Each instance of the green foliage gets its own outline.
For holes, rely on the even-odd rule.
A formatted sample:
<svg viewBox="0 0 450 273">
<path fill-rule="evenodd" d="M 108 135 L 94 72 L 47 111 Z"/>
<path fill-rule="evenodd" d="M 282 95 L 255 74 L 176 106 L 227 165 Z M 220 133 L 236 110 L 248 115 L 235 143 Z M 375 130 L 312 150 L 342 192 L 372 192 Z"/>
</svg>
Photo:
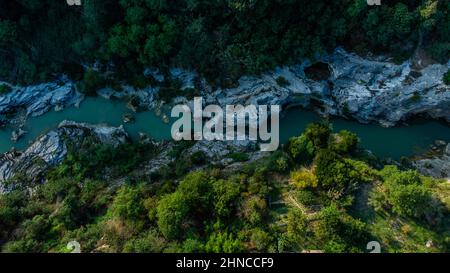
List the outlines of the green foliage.
<svg viewBox="0 0 450 273">
<path fill-rule="evenodd" d="M 226 233 L 219 233 L 211 235 L 205 245 L 205 252 L 210 253 L 238 253 L 243 251 L 243 247 L 241 243 L 238 239 L 235 239 L 233 235 L 225 232 Z"/>
<path fill-rule="evenodd" d="M 262 251 L 266 251 L 268 250 L 272 240 L 271 235 L 263 230 L 258 228 L 252 230 L 251 237 L 251 243 L 255 246 L 256 250 L 262 252 Z"/>
<path fill-rule="evenodd" d="M 305 169 L 302 169 L 291 172 L 290 178 L 290 182 L 295 184 L 295 185 L 301 189 L 308 188 L 314 188 L 318 186 L 318 182 L 316 177 L 312 170 Z"/>
<path fill-rule="evenodd" d="M 306 135 L 302 134 L 302 135 L 298 137 L 294 137 L 290 139 L 286 147 L 287 147 L 287 151 L 288 153 L 295 161 L 300 162 L 308 162 L 312 160 L 314 156 L 315 150 L 313 142 L 306 137 Z"/>
<path fill-rule="evenodd" d="M 198 151 L 194 153 L 190 156 L 190 158 L 191 162 L 196 165 L 200 165 L 206 163 L 206 156 L 204 152 L 202 151 Z"/>
<path fill-rule="evenodd" d="M 283 240 L 283 250 L 290 251 L 294 251 L 299 252 L 306 249 L 306 245 L 308 240 L 309 232 L 307 219 L 303 213 L 298 210 L 293 209 L 288 212 L 286 219 L 287 225 Z"/>
<path fill-rule="evenodd" d="M 5 84 L 1 84 L 0 87 L 0 95 L 6 94 L 10 92 L 12 90 L 11 87 Z"/>
<path fill-rule="evenodd" d="M 398 213 L 399 215 L 412 216 L 422 216 L 426 211 L 431 200 L 431 195 L 429 190 L 422 186 L 413 184 L 411 185 L 396 185 L 396 187 L 391 188 L 389 192 L 389 196 L 388 201 L 392 204 L 394 212 Z"/>
<path fill-rule="evenodd" d="M 69 153 L 64 162 L 55 169 L 50 175 L 58 177 L 73 175 L 71 176 L 80 181 L 85 178 L 96 178 L 102 175 L 97 171 L 106 167 L 106 166 L 111 167 L 113 172 L 116 174 L 126 174 L 140 162 L 145 159 L 151 158 L 155 152 L 154 147 L 150 144 L 122 144 L 117 147 L 101 144 L 97 144 L 96 141 L 89 138 L 84 138 L 83 143 L 78 147 L 73 146 L 69 148 Z"/>
<path fill-rule="evenodd" d="M 127 242 L 124 247 L 124 252 L 135 253 L 162 253 L 167 246 L 166 243 L 162 237 L 158 233 L 156 230 L 150 230 L 146 232 L 141 236 L 139 238 L 133 239 Z"/>
<path fill-rule="evenodd" d="M 306 138 L 307 139 L 312 142 L 315 148 L 316 149 L 320 149 L 327 148 L 329 144 L 332 129 L 330 124 L 323 122 L 321 123 L 313 123 L 309 125 L 308 126 L 305 131 L 304 134 Z"/>
<path fill-rule="evenodd" d="M 8 7 L 8 12 L 0 12 L 0 56 L 3 61 L 0 67 L 0 78 L 25 83 L 47 80 L 55 73 L 65 72 L 74 64 L 99 62 L 105 64 L 113 61 L 120 75 L 131 79 L 142 72 L 143 67 L 153 65 L 162 67 L 179 66 L 196 69 L 214 83 L 228 85 L 244 74 L 259 73 L 280 65 L 295 63 L 306 57 L 313 59 L 340 44 L 357 51 L 386 51 L 399 59 L 407 58 L 414 50 L 414 46 L 422 34 L 425 48 L 436 59 L 445 63 L 449 55 L 449 4 L 445 1 L 398 1 L 375 8 L 369 8 L 363 0 L 346 1 L 342 3 L 326 1 L 208 1 L 155 1 L 137 0 L 130 2 L 114 0 L 85 0 L 82 6 L 67 8 L 66 2 L 46 0 L 42 1 L 13 2 Z M 282 86 L 288 84 L 280 79 L 278 83 Z"/>
<path fill-rule="evenodd" d="M 446 72 L 443 77 L 443 80 L 446 85 L 450 85 L 450 70 Z"/>
<path fill-rule="evenodd" d="M 323 245 L 326 252 L 358 252 L 371 240 L 365 224 L 359 220 L 353 218 L 334 205 L 324 208 L 320 211 L 320 215 L 323 220 L 320 222 L 318 227 L 315 231 L 317 238 L 326 244 Z"/>
<path fill-rule="evenodd" d="M 400 45 L 411 36 L 414 22 L 417 20 L 414 12 L 409 11 L 408 6 L 402 3 L 398 3 L 391 7 L 384 5 L 379 9 L 370 9 L 363 20 L 362 25 L 367 34 L 367 42 L 373 47 L 383 50 L 391 51 L 397 58 L 402 59 L 406 56 L 411 53 L 412 49 Z"/>
<path fill-rule="evenodd" d="M 105 87 L 105 81 L 102 76 L 99 72 L 92 69 L 87 69 L 84 74 L 82 81 L 78 84 L 78 87 L 81 92 L 88 94 L 95 94 L 97 90 L 103 87 Z"/>
<path fill-rule="evenodd" d="M 240 185 L 233 179 L 229 179 L 227 180 L 218 180 L 213 184 L 214 196 L 214 210 L 218 217 L 224 219 L 228 218 L 235 209 L 237 205 L 236 201 L 239 196 L 240 192 Z"/>
<path fill-rule="evenodd" d="M 151 145 L 125 144 L 114 148 L 96 144 L 95 138 L 87 138 L 84 142 L 71 145 L 66 161 L 44 176 L 46 182 L 41 184 L 32 183 L 20 175 L 5 185 L 6 192 L 0 196 L 0 246 L 2 252 L 67 252 L 66 244 L 74 239 L 81 244 L 83 252 L 138 252 L 193 253 L 198 252 L 221 253 L 252 252 L 299 252 L 313 250 L 329 252 L 366 252 L 366 243 L 373 240 L 382 241 L 385 251 L 446 251 L 448 234 L 447 185 L 441 181 L 420 176 L 414 171 L 400 171 L 397 167 L 387 166 L 380 171 L 375 170 L 353 154 L 358 138 L 349 132 L 334 134 L 325 128 L 320 134 L 303 134 L 301 142 L 308 143 L 316 159 L 309 165 L 292 160 L 295 153 L 281 150 L 257 161 L 242 163 L 242 168 L 231 171 L 211 166 L 201 158 L 205 155 L 185 153 L 193 143 L 177 143 L 170 153 L 175 161 L 198 165 L 203 170 L 177 174 L 175 170 L 169 170 L 170 175 L 151 176 L 142 171 L 148 159 L 161 152 Z M 436 245 L 426 249 L 423 243 L 431 238 Z M 294 185 L 287 183 L 290 178 Z M 395 223 L 399 228 L 391 228 Z M 367 194 L 370 201 L 367 205 Z"/>
<path fill-rule="evenodd" d="M 24 207 L 27 201 L 28 197 L 24 192 L 16 190 L 17 191 L 13 191 L 6 195 L 0 195 L 0 240 L 5 237 L 8 233 L 10 231 L 19 224 L 22 219 L 24 215 L 23 207 Z"/>
<path fill-rule="evenodd" d="M 252 226 L 257 226 L 261 224 L 264 219 L 265 215 L 265 211 L 267 206 L 266 200 L 265 200 L 259 196 L 252 196 L 245 200 L 242 206 L 242 212 L 245 218 L 251 225 Z"/>
<path fill-rule="evenodd" d="M 288 80 L 282 76 L 280 76 L 276 78 L 276 81 L 279 86 L 284 87 L 289 86 L 290 84 Z"/>
<path fill-rule="evenodd" d="M 362 176 L 354 167 L 351 163 L 343 159 L 338 155 L 334 152 L 330 150 L 321 150 L 317 155 L 315 160 L 316 168 L 316 175 L 320 186 L 329 189 L 335 189 L 341 191 L 345 189 L 350 186 L 356 185 L 357 183 L 361 181 Z"/>
<path fill-rule="evenodd" d="M 359 141 L 359 139 L 355 134 L 345 130 L 343 130 L 336 134 L 335 138 L 332 145 L 332 149 L 337 153 L 342 155 L 354 153 L 357 149 Z"/>
<path fill-rule="evenodd" d="M 171 81 L 166 81 L 166 82 L 160 89 L 157 94 L 157 98 L 166 102 L 171 102 L 173 98 L 183 95 L 183 90 L 181 90 L 181 84 L 179 81 L 173 80 L 169 80 Z"/>
<path fill-rule="evenodd" d="M 386 201 L 392 206 L 392 210 L 402 216 L 422 218 L 430 209 L 430 205 L 432 202 L 432 194 L 429 188 L 425 187 L 422 182 L 422 180 L 416 171 L 399 171 L 395 166 L 387 166 L 380 172 L 385 180 L 386 194 Z"/>
<path fill-rule="evenodd" d="M 123 186 L 117 193 L 111 206 L 111 213 L 116 217 L 126 220 L 133 221 L 142 219 L 142 216 L 145 215 L 145 210 L 142 198 L 139 189 L 132 188 L 128 186 Z"/>
<path fill-rule="evenodd" d="M 236 152 L 234 152 L 229 154 L 228 153 L 227 157 L 232 159 L 237 162 L 244 162 L 249 160 L 249 158 L 248 154 L 244 153 Z"/>
<path fill-rule="evenodd" d="M 180 192 L 176 192 L 161 199 L 157 208 L 158 226 L 164 236 L 168 239 L 173 239 L 181 236 L 181 226 L 184 222 L 188 215 L 190 208 L 185 202 L 185 199 Z"/>
<path fill-rule="evenodd" d="M 195 172 L 187 175 L 185 178 L 180 184 L 175 192 L 165 196 L 161 199 L 157 208 L 157 219 L 158 226 L 164 236 L 168 239 L 180 238 L 182 235 L 181 231 L 189 229 L 189 216 L 195 215 L 195 213 L 204 213 L 209 210 L 209 205 L 211 201 L 211 186 L 206 176 L 203 172 Z"/>
</svg>

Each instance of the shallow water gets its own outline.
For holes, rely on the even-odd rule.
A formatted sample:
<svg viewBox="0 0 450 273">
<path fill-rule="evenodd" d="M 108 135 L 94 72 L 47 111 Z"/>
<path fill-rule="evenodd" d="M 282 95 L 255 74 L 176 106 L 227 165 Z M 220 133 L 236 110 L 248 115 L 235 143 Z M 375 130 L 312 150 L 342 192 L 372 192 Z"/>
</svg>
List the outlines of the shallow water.
<svg viewBox="0 0 450 273">
<path fill-rule="evenodd" d="M 10 140 L 12 129 L 0 129 L 0 152 L 8 151 L 12 147 L 23 150 L 40 135 L 56 127 L 62 120 L 70 120 L 95 124 L 105 124 L 116 126 L 123 125 L 132 138 L 137 139 L 139 132 L 143 132 L 158 140 L 170 138 L 170 125 L 163 122 L 161 118 L 151 111 L 134 114 L 136 121 L 130 124 L 124 124 L 122 120 L 124 114 L 133 112 L 126 107 L 126 103 L 122 101 L 108 100 L 97 97 L 89 97 L 83 101 L 79 108 L 71 107 L 59 112 L 52 111 L 39 117 L 29 118 L 24 128 L 28 133 L 15 144 Z M 417 122 L 411 125 L 391 128 L 386 128 L 376 125 L 367 125 L 334 117 L 331 121 L 336 132 L 345 129 L 356 133 L 361 139 L 363 147 L 370 150 L 380 157 L 389 157 L 397 159 L 403 156 L 411 156 L 424 151 L 437 139 L 450 142 L 450 126 L 437 121 Z M 281 141 L 285 142 L 289 137 L 299 135 L 309 123 L 320 120 L 319 116 L 311 111 L 294 108 L 285 111 L 281 117 L 280 132 Z"/>
</svg>

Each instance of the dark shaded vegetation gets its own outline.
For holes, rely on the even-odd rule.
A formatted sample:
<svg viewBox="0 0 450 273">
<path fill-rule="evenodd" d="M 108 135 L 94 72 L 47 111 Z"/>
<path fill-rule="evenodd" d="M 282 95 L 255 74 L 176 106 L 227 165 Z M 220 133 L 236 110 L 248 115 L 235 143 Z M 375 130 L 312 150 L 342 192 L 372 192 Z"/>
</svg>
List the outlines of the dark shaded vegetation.
<svg viewBox="0 0 450 273">
<path fill-rule="evenodd" d="M 5 84 L 1 84 L 0 87 L 0 95 L 8 93 L 11 91 L 11 87 L 9 87 L 9 86 Z"/>
<path fill-rule="evenodd" d="M 114 70 L 116 79 L 125 79 L 135 86 L 143 86 L 147 81 L 141 76 L 144 67 L 155 66 L 165 71 L 171 66 L 179 66 L 197 70 L 214 84 L 230 84 L 243 74 L 253 74 L 270 69 L 278 65 L 295 63 L 304 58 L 314 59 L 339 45 L 362 54 L 370 52 L 391 54 L 397 61 L 409 57 L 421 39 L 423 48 L 436 60 L 446 62 L 449 56 L 449 2 L 444 0 L 405 0 L 389 1 L 380 6 L 368 6 L 365 0 L 330 1 L 282 0 L 216 0 L 212 1 L 196 0 L 183 1 L 113 0 L 84 0 L 82 6 L 69 6 L 64 1 L 42 0 L 0 0 L 0 78 L 11 82 L 28 83 L 47 80 L 64 71 L 75 79 L 88 81 L 83 88 L 88 92 L 101 83 L 91 71 L 83 76 L 81 64 L 94 64 L 104 70 Z"/>
<path fill-rule="evenodd" d="M 448 71 L 446 71 L 448 72 L 444 74 L 444 76 L 443 80 L 446 85 L 450 85 L 450 70 Z"/>
<path fill-rule="evenodd" d="M 326 80 L 330 77 L 331 73 L 329 69 L 328 64 L 321 62 L 316 63 L 310 66 L 305 69 L 305 73 L 308 78 L 312 79 L 317 81 Z"/>
</svg>

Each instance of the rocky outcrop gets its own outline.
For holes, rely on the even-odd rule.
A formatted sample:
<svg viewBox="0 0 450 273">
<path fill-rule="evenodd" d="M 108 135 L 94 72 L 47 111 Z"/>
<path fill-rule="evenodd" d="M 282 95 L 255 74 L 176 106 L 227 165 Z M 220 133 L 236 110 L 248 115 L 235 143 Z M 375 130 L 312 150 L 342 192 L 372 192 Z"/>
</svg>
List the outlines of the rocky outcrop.
<svg viewBox="0 0 450 273">
<path fill-rule="evenodd" d="M 256 142 L 250 141 L 207 141 L 203 140 L 197 142 L 191 147 L 184 151 L 183 155 L 188 156 L 182 160 L 189 160 L 189 156 L 199 152 L 201 152 L 205 162 L 212 165 L 220 166 L 225 169 L 234 170 L 238 169 L 242 166 L 242 162 L 237 162 L 233 159 L 229 157 L 230 154 L 235 153 L 244 153 L 249 156 L 247 162 L 252 162 L 269 155 L 267 152 L 262 152 L 258 149 L 256 149 Z M 145 172 L 148 176 L 153 173 L 157 173 L 162 167 L 166 167 L 175 162 L 176 159 L 170 154 L 175 145 L 174 142 L 163 141 L 163 142 L 154 143 L 162 152 L 157 156 L 144 164 Z M 199 166 L 193 166 L 193 169 L 202 168 L 204 164 L 200 164 Z"/>
<path fill-rule="evenodd" d="M 24 87 L 16 86 L 12 86 L 12 91 L 6 94 L 0 96 L 0 115 L 11 114 L 17 113 L 20 108 L 24 110 L 26 116 L 36 117 L 45 113 L 52 109 L 59 110 L 69 106 L 78 106 L 84 98 L 84 96 L 76 90 L 75 86 L 71 83 L 67 82 L 68 83 L 47 83 Z"/>
<path fill-rule="evenodd" d="M 443 76 L 450 67 L 450 61 L 445 65 L 436 64 L 430 65 L 421 70 L 415 70 L 411 60 L 399 65 L 381 60 L 366 60 L 338 49 L 334 54 L 327 59 L 331 69 L 331 79 L 332 85 L 331 96 L 333 102 L 327 110 L 333 114 L 348 115 L 362 122 L 377 122 L 389 126 L 417 115 L 425 115 L 435 118 L 443 118 L 450 122 L 450 87 L 443 82 Z"/>
<path fill-rule="evenodd" d="M 442 178 L 446 179 L 450 181 L 450 142 L 442 151 L 440 155 L 437 155 L 430 158 L 426 158 L 413 161 L 413 165 L 416 167 L 418 171 L 424 175 L 433 177 L 438 178 Z"/>
<path fill-rule="evenodd" d="M 27 133 L 26 131 L 21 128 L 17 129 L 19 130 L 14 130 L 12 133 L 11 137 L 11 141 L 16 142 L 23 136 Z"/>
<path fill-rule="evenodd" d="M 379 58 L 373 59 L 364 59 L 339 48 L 334 53 L 321 59 L 321 62 L 328 64 L 330 75 L 327 79 L 320 80 L 308 77 L 304 71 L 312 65 L 308 62 L 298 65 L 279 68 L 257 77 L 244 77 L 239 80 L 239 86 L 235 88 L 213 90 L 203 81 L 203 96 L 207 97 L 206 103 L 223 105 L 232 104 L 276 104 L 283 105 L 296 104 L 307 106 L 321 104 L 317 109 L 323 114 L 350 117 L 364 123 L 375 122 L 387 126 L 391 126 L 416 115 L 425 115 L 435 118 L 443 118 L 450 122 L 450 87 L 443 83 L 443 74 L 450 68 L 450 60 L 446 65 L 436 64 L 431 65 L 419 71 L 414 70 L 411 60 L 398 65 Z M 281 78 L 285 78 L 286 84 L 281 85 L 276 81 Z"/>
<path fill-rule="evenodd" d="M 213 89 L 204 79 L 199 78 L 197 73 L 176 68 L 170 69 L 167 77 L 181 81 L 181 89 L 196 87 L 200 92 L 206 104 L 217 104 L 223 106 L 231 104 L 265 104 L 313 106 L 323 114 L 350 117 L 365 123 L 374 122 L 389 126 L 394 125 L 416 115 L 425 115 L 450 121 L 450 87 L 443 83 L 443 74 L 450 68 L 450 60 L 446 65 L 432 64 L 417 71 L 411 60 L 398 65 L 381 58 L 364 59 L 339 48 L 333 53 L 320 59 L 328 71 L 317 77 L 311 75 L 314 65 L 307 61 L 299 65 L 278 68 L 258 76 L 247 76 L 240 79 L 237 87 Z M 0 183 L 21 172 L 37 180 L 47 168 L 61 162 L 67 152 L 63 136 L 67 136 L 71 139 L 82 138 L 89 134 L 94 135 L 99 141 L 112 144 L 123 143 L 127 137 L 123 129 L 103 126 L 95 126 L 64 121 L 57 129 L 42 136 L 24 152 L 11 151 L 0 156 Z M 84 98 L 69 81 L 63 84 L 49 83 L 26 87 L 11 86 L 13 91 L 0 96 L 0 125 L 11 121 L 1 117 L 23 111 L 25 116 L 38 116 L 52 109 L 59 110 L 65 107 L 79 104 Z M 98 91 L 99 95 L 106 98 L 130 99 L 130 104 L 133 108 L 140 107 L 159 109 L 162 103 L 155 100 L 159 87 L 148 87 L 140 90 L 125 85 L 120 92 L 107 88 Z M 210 161 L 224 165 L 235 164 L 224 155 L 232 151 L 244 151 L 250 153 L 250 158 L 258 158 L 258 155 L 238 145 L 221 142 L 197 142 L 190 152 L 203 151 Z M 449 175 L 448 153 L 444 153 L 442 157 L 433 159 L 423 159 L 415 163 L 423 172 L 442 177 Z M 169 149 L 147 164 L 149 173 L 171 161 L 168 153 Z M 157 69 L 148 69 L 145 74 L 160 82 L 166 77 Z M 174 99 L 172 103 L 186 103 L 192 106 L 192 102 L 180 97 Z M 21 137 L 18 130 L 15 138 Z"/>
<path fill-rule="evenodd" d="M 450 60 L 446 65 L 432 64 L 420 69 L 410 60 L 400 64 L 395 64 L 381 57 L 373 58 L 363 58 L 339 48 L 331 54 L 321 58 L 319 63 L 328 65 L 327 78 L 314 77 L 305 72 L 315 66 L 307 60 L 301 64 L 287 67 L 281 67 L 258 76 L 246 76 L 241 78 L 236 88 L 222 88 L 214 89 L 194 71 L 188 71 L 178 68 L 169 69 L 167 77 L 181 82 L 181 89 L 195 88 L 199 90 L 206 104 L 217 104 L 222 106 L 230 104 L 262 104 L 299 105 L 316 109 L 322 114 L 349 117 L 364 123 L 374 122 L 387 126 L 391 126 L 417 115 L 424 115 L 434 118 L 443 118 L 450 122 L 450 87 L 443 83 L 443 75 L 450 67 Z M 0 96 L 0 115 L 15 112 L 24 108 L 26 116 L 38 116 L 52 109 L 59 110 L 67 106 L 79 104 L 83 97 L 68 80 L 65 84 L 49 83 L 26 87 L 14 87 L 10 93 Z M 157 99 L 158 87 L 150 87 L 139 89 L 125 85 L 120 92 L 107 87 L 97 91 L 104 98 L 128 99 L 130 107 L 137 112 L 138 108 L 159 110 L 162 105 Z M 159 83 L 167 78 L 156 68 L 148 68 L 143 73 L 148 77 L 152 77 Z M 173 98 L 172 104 L 182 103 L 193 104 L 183 97 Z"/>
<path fill-rule="evenodd" d="M 100 96 L 106 99 L 120 99 L 124 100 L 126 99 L 130 100 L 129 103 L 129 108 L 132 108 L 135 112 L 140 107 L 146 110 L 157 108 L 159 104 L 156 100 L 156 95 L 159 90 L 159 87 L 149 87 L 142 89 L 137 89 L 131 86 L 123 85 L 121 91 L 117 91 L 109 87 L 98 90 L 97 93 Z"/>
<path fill-rule="evenodd" d="M 170 69 L 167 76 L 171 79 L 178 80 L 181 84 L 181 89 L 197 88 L 204 99 L 205 104 L 232 105 L 240 104 L 279 105 L 297 105 L 314 108 L 324 115 L 332 115 L 353 118 L 363 123 L 375 122 L 385 126 L 391 126 L 415 116 L 422 115 L 434 118 L 441 118 L 450 122 L 450 87 L 443 83 L 443 76 L 450 67 L 450 61 L 446 64 L 433 64 L 419 68 L 411 59 L 401 64 L 395 64 L 383 57 L 371 58 L 363 58 L 348 52 L 341 48 L 337 48 L 334 52 L 321 58 L 316 64 L 306 61 L 298 65 L 282 67 L 258 76 L 244 76 L 238 82 L 237 87 L 214 89 L 194 71 L 188 71 L 178 68 Z M 157 109 L 161 108 L 161 102 L 156 102 L 157 87 L 138 90 L 126 85 L 120 92 L 109 89 L 98 90 L 98 94 L 106 98 L 132 98 L 138 106 L 148 109 Z M 144 74 L 155 79 L 160 82 L 166 79 L 158 69 L 146 69 Z M 183 96 L 172 99 L 172 104 L 184 103 L 192 106 L 193 102 L 188 100 Z M 319 76 L 315 76 L 316 66 L 328 71 L 318 72 Z"/>
<path fill-rule="evenodd" d="M 122 85 L 120 92 L 111 88 L 103 88 L 97 91 L 97 94 L 102 97 L 108 99 L 125 99 L 129 100 L 128 107 L 135 112 L 141 108 L 144 110 L 149 110 L 151 109 L 159 111 L 160 107 L 162 106 L 163 102 L 157 100 L 156 94 L 158 93 L 160 88 L 157 86 L 140 89 L 127 85 Z M 181 90 L 195 88 L 195 82 L 199 77 L 196 72 L 184 70 L 180 68 L 171 68 L 169 71 L 168 79 L 179 81 Z M 167 78 L 156 68 L 148 68 L 144 70 L 144 75 L 147 77 L 152 77 L 157 83 L 162 83 Z M 183 101 L 183 98 L 174 98 L 174 101 Z"/>
<path fill-rule="evenodd" d="M 38 138 L 31 146 L 24 151 L 20 152 L 13 150 L 0 155 L 0 191 L 5 190 L 1 187 L 5 181 L 14 177 L 15 175 L 20 174 L 35 182 L 39 182 L 46 170 L 62 162 L 67 153 L 67 141 L 70 140 L 77 143 L 89 136 L 94 138 L 97 142 L 113 145 L 119 145 L 128 141 L 128 136 L 122 127 L 111 127 L 99 125 L 91 125 L 69 121 L 63 121 L 58 128 L 47 133 Z"/>
</svg>

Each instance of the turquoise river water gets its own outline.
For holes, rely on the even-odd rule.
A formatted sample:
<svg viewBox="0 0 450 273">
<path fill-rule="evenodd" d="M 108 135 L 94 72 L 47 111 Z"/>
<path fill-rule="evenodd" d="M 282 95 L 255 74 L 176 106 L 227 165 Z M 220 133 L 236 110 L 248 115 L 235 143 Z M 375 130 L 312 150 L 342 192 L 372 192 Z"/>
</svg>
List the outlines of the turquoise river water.
<svg viewBox="0 0 450 273">
<path fill-rule="evenodd" d="M 403 156 L 411 156 L 426 151 L 433 142 L 438 139 L 450 142 L 450 126 L 437 121 L 414 122 L 413 124 L 390 128 L 384 128 L 378 125 L 364 124 L 335 117 L 331 121 L 335 131 L 346 129 L 355 133 L 360 137 L 362 147 L 370 150 L 378 156 L 398 159 Z M 89 97 L 83 101 L 79 108 L 71 107 L 59 112 L 51 111 L 39 117 L 29 118 L 24 128 L 28 133 L 15 144 L 10 139 L 12 129 L 6 128 L 0 130 L 0 152 L 8 151 L 12 146 L 20 150 L 24 149 L 40 135 L 54 128 L 63 120 L 70 120 L 95 124 L 105 124 L 116 126 L 123 124 L 122 119 L 123 115 L 130 112 L 124 101 L 108 100 L 96 97 Z M 148 111 L 135 114 L 136 122 L 123 125 L 132 138 L 137 139 L 139 131 L 146 133 L 155 139 L 170 139 L 170 124 L 165 123 L 154 112 Z M 319 116 L 311 111 L 293 108 L 283 112 L 280 122 L 280 137 L 282 142 L 286 141 L 289 137 L 299 135 L 309 123 L 320 120 Z"/>
</svg>

